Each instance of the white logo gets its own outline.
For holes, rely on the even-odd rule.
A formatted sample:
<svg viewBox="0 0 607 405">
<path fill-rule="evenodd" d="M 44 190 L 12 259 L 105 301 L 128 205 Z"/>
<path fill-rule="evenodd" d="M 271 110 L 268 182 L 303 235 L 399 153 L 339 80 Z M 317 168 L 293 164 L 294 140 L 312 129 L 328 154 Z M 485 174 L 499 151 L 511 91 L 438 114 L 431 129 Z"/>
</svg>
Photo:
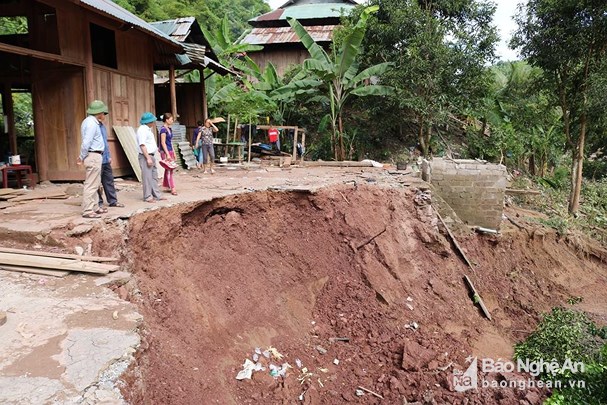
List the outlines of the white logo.
<svg viewBox="0 0 607 405">
<path fill-rule="evenodd" d="M 463 372 L 460 370 L 454 369 L 453 374 L 453 380 L 454 388 L 456 392 L 464 392 L 471 389 L 475 389 L 478 387 L 477 366 L 477 357 L 468 356 L 465 361 L 471 363 L 465 372 Z"/>
</svg>

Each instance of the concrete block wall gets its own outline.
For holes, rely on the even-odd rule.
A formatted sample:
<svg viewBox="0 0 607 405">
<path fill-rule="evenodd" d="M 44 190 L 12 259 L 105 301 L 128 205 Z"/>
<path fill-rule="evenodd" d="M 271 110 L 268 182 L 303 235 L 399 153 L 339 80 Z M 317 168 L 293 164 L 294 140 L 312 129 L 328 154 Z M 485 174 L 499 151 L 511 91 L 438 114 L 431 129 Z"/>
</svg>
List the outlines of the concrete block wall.
<svg viewBox="0 0 607 405">
<path fill-rule="evenodd" d="M 472 226 L 479 226 L 494 229 L 499 229 L 502 217 L 504 196 L 507 183 L 507 173 L 505 165 L 483 163 L 473 160 L 446 160 L 439 158 L 434 158 L 430 163 L 430 176 L 429 180 L 434 187 L 436 192 L 453 208 L 461 220 Z"/>
</svg>

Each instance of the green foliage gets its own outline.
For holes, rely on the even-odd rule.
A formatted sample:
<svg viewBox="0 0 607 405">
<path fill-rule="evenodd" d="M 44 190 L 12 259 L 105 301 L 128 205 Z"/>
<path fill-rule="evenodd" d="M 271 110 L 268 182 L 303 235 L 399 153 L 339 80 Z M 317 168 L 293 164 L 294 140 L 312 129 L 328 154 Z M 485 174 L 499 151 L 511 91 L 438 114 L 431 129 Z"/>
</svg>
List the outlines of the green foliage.
<svg viewBox="0 0 607 405">
<path fill-rule="evenodd" d="M 347 152 L 344 137 L 343 114 L 348 100 L 354 96 L 360 97 L 369 96 L 387 96 L 392 94 L 392 88 L 382 85 L 369 83 L 387 72 L 391 66 L 390 62 L 380 63 L 359 71 L 359 56 L 362 50 L 361 44 L 364 37 L 368 18 L 378 10 L 378 6 L 372 6 L 364 9 L 360 15 L 357 22 L 343 37 L 339 44 L 334 43 L 333 50 L 330 55 L 316 43 L 302 25 L 296 19 L 288 18 L 289 23 L 311 55 L 303 64 L 305 71 L 319 79 L 322 87 L 303 84 L 301 80 L 292 82 L 283 90 L 292 91 L 298 88 L 303 89 L 320 90 L 319 96 L 314 97 L 314 101 L 329 102 L 332 128 L 332 146 L 336 160 L 344 160 Z M 352 150 L 350 144 L 348 151 Z"/>
<path fill-rule="evenodd" d="M 221 0 L 116 0 L 115 2 L 122 7 L 132 12 L 147 21 L 158 21 L 189 16 L 194 16 L 202 27 L 210 31 L 222 25 L 222 19 L 228 18 L 230 35 L 236 38 L 251 27 L 246 23 L 250 19 L 270 11 L 269 5 L 262 0 L 235 0 L 228 2 Z"/>
<path fill-rule="evenodd" d="M 492 67 L 493 83 L 480 111 L 489 128 L 489 134 L 482 130 L 474 131 L 468 136 L 471 155 L 493 161 L 500 161 L 519 171 L 528 171 L 532 175 L 543 175 L 555 166 L 564 149 L 565 138 L 561 129 L 559 112 L 553 107 L 551 97 L 537 85 L 542 76 L 542 69 L 534 68 L 524 62 L 499 63 Z"/>
<path fill-rule="evenodd" d="M 557 216 L 555 217 L 551 217 L 546 219 L 542 218 L 538 219 L 539 223 L 552 228 L 556 230 L 560 236 L 566 235 L 569 227 L 569 221 L 565 218 Z"/>
<path fill-rule="evenodd" d="M 29 33 L 28 32 L 27 18 L 24 16 L 18 16 L 14 17 L 0 17 L 0 35 L 25 34 Z"/>
<path fill-rule="evenodd" d="M 535 331 L 523 342 L 515 345 L 515 358 L 521 360 L 550 362 L 554 359 L 561 367 L 568 359 L 573 362 L 582 362 L 585 368 L 584 372 L 573 372 L 569 369 L 563 368 L 552 374 L 543 369 L 539 377 L 543 381 L 561 381 L 561 389 L 556 391 L 544 404 L 601 404 L 607 402 L 607 342 L 605 341 L 604 328 L 599 328 L 582 312 L 561 308 L 554 308 L 551 313 L 545 315 Z M 570 386 L 569 381 L 582 381 L 585 387 Z"/>
<path fill-rule="evenodd" d="M 248 74 L 252 70 L 258 69 L 254 63 L 248 58 L 243 62 L 238 59 L 238 55 L 248 52 L 262 50 L 262 46 L 246 44 L 240 44 L 238 39 L 232 41 L 232 33 L 230 29 L 230 22 L 226 14 L 219 24 L 210 28 L 201 27 L 206 38 L 215 52 L 222 62 L 229 66 L 237 64 L 239 68 Z"/>
<path fill-rule="evenodd" d="M 386 73 L 382 80 L 396 89 L 396 95 L 391 99 L 394 110 L 395 119 L 405 125 L 413 120 L 415 127 L 414 135 L 424 155 L 428 154 L 436 125 L 447 124 L 450 116 L 472 109 L 479 104 L 487 90 L 490 75 L 484 65 L 494 59 L 493 47 L 497 40 L 496 29 L 490 22 L 496 6 L 488 2 L 472 0 L 433 2 L 414 2 L 402 0 L 373 0 L 370 4 L 380 4 L 380 12 L 370 19 L 368 34 L 365 40 L 364 64 L 371 64 L 378 60 L 394 62 L 395 68 Z"/>
<path fill-rule="evenodd" d="M 512 45 L 519 48 L 522 54 L 532 65 L 540 67 L 544 73 L 544 85 L 554 96 L 555 104 L 561 109 L 563 127 L 572 155 L 571 189 L 568 210 L 572 214 L 578 212 L 586 138 L 594 131 L 598 130 L 602 121 L 597 115 L 598 106 L 604 105 L 604 85 L 607 71 L 603 57 L 607 40 L 607 3 L 602 1 L 570 0 L 529 0 L 525 7 L 520 8 L 516 20 L 519 26 L 512 40 Z"/>
</svg>

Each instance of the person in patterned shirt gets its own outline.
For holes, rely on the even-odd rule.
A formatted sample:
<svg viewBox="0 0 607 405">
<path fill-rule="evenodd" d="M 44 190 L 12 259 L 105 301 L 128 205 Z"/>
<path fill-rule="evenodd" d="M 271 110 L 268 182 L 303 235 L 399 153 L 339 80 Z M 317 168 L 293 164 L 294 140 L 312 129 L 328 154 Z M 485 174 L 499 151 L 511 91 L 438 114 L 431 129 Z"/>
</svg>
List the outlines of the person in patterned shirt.
<svg viewBox="0 0 607 405">
<path fill-rule="evenodd" d="M 211 175 L 215 173 L 213 166 L 215 155 L 213 143 L 214 133 L 218 132 L 218 128 L 207 118 L 204 123 L 204 125 L 197 135 L 196 145 L 202 145 L 203 163 L 204 173 L 208 173 L 210 171 Z M 209 171 L 207 171 L 206 167 L 207 161 L 209 165 Z"/>
</svg>

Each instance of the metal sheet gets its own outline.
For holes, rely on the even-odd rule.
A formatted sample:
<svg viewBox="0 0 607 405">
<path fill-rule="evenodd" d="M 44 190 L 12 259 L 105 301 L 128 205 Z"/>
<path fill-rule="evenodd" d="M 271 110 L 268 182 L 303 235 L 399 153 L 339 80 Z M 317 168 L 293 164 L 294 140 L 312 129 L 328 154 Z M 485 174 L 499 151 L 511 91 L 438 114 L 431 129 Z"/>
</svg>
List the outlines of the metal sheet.
<svg viewBox="0 0 607 405">
<path fill-rule="evenodd" d="M 168 42 L 175 46 L 175 48 L 182 49 L 181 44 L 162 32 L 155 28 L 150 24 L 114 3 L 110 0 L 80 0 L 81 3 L 126 23 L 136 27 L 166 42 Z"/>
<path fill-rule="evenodd" d="M 255 28 L 247 35 L 243 38 L 242 43 L 258 45 L 289 43 L 297 43 L 301 42 L 297 34 L 293 31 L 291 27 L 277 27 L 273 28 Z M 331 42 L 333 30 L 336 28 L 336 25 L 328 25 L 326 26 L 313 26 L 305 27 L 312 38 L 317 42 Z"/>
</svg>

